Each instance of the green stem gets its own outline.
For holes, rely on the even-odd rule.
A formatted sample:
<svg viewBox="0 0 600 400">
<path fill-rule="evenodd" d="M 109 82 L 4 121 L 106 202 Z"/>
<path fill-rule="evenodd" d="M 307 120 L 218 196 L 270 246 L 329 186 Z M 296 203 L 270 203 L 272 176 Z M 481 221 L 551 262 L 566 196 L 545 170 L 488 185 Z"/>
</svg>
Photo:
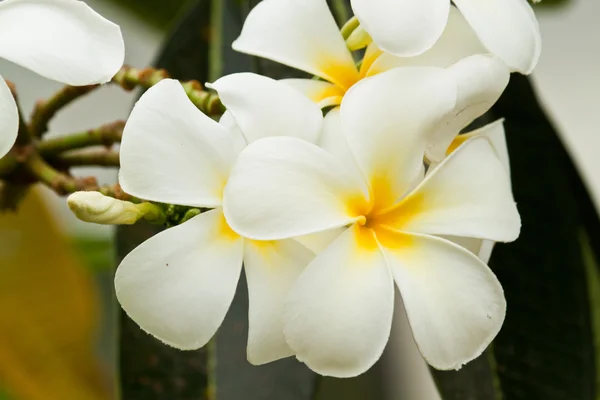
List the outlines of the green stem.
<svg viewBox="0 0 600 400">
<path fill-rule="evenodd" d="M 166 70 L 149 68 L 139 69 L 128 66 L 123 66 L 121 70 L 113 77 L 112 82 L 118 84 L 124 89 L 129 91 L 139 87 L 147 89 L 155 85 L 164 79 L 170 78 Z M 204 90 L 200 82 L 194 80 L 181 83 L 185 91 L 192 102 L 200 111 L 210 116 L 222 115 L 225 109 L 216 93 Z"/>
<path fill-rule="evenodd" d="M 93 190 L 98 187 L 95 177 L 78 178 L 74 178 L 60 172 L 47 163 L 38 153 L 31 155 L 23 164 L 27 171 L 40 182 L 53 189 L 56 193 L 64 195 L 72 193 L 76 191 L 85 190 Z"/>
<path fill-rule="evenodd" d="M 30 135 L 34 138 L 40 138 L 48 129 L 48 123 L 56 114 L 60 110 L 73 101 L 90 92 L 99 87 L 99 85 L 91 85 L 87 86 L 65 86 L 48 99 L 38 101 L 35 106 L 30 120 L 29 129 Z"/>
<path fill-rule="evenodd" d="M 123 130 L 125 125 L 125 121 L 117 121 L 112 123 L 106 124 L 94 129 L 83 132 L 74 133 L 45 140 L 38 144 L 38 150 L 42 156 L 48 156 L 56 155 L 62 152 L 71 150 L 80 149 L 85 147 L 102 145 L 108 147 L 121 141 Z"/>
<path fill-rule="evenodd" d="M 68 167 L 83 166 L 120 167 L 119 156 L 119 151 L 101 150 L 99 151 L 84 151 L 72 152 L 60 155 L 57 159 L 60 163 L 60 164 Z"/>
</svg>

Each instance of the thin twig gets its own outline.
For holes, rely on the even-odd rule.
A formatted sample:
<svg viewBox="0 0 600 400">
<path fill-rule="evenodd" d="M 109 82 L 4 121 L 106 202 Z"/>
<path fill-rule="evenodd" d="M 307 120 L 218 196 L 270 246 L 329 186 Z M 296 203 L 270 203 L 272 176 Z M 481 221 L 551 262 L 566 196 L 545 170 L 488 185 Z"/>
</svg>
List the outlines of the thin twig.
<svg viewBox="0 0 600 400">
<path fill-rule="evenodd" d="M 53 156 L 65 151 L 79 149 L 87 147 L 100 145 L 109 147 L 116 143 L 120 143 L 125 123 L 123 120 L 103 125 L 97 128 L 82 132 L 69 134 L 53 138 L 42 141 L 38 146 L 38 150 L 42 156 Z"/>
<path fill-rule="evenodd" d="M 129 91 L 139 87 L 147 89 L 155 85 L 164 79 L 169 78 L 168 74 L 165 70 L 149 68 L 139 69 L 128 66 L 123 66 L 121 70 L 113 77 L 112 82 L 118 84 L 124 89 Z M 213 92 L 204 90 L 202 84 L 196 80 L 181 82 L 186 93 L 194 105 L 201 111 L 210 116 L 222 114 L 225 110 L 217 94 Z"/>
<path fill-rule="evenodd" d="M 65 86 L 47 100 L 41 100 L 37 102 L 32 113 L 29 126 L 29 130 L 32 137 L 39 138 L 48 130 L 48 122 L 55 116 L 57 112 L 70 103 L 75 100 L 99 87 L 101 85 L 78 86 L 80 87 L 70 86 Z"/>
<path fill-rule="evenodd" d="M 57 157 L 57 159 L 61 166 L 69 167 L 84 166 L 120 167 L 119 156 L 119 151 L 103 150 L 99 150 L 97 151 L 76 151 L 64 153 Z"/>
<path fill-rule="evenodd" d="M 60 195 L 70 194 L 76 191 L 85 190 L 93 190 L 98 187 L 97 181 L 95 177 L 74 178 L 63 173 L 57 170 L 49 164 L 37 154 L 33 154 L 25 161 L 24 166 L 28 172 L 40 182 L 46 185 Z"/>
</svg>

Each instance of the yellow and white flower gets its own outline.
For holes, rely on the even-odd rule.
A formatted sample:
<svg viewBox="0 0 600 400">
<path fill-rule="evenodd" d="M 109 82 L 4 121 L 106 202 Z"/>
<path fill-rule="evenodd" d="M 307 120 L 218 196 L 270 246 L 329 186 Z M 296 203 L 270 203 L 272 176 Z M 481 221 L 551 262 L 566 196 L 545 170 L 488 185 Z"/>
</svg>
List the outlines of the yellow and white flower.
<svg viewBox="0 0 600 400">
<path fill-rule="evenodd" d="M 123 191 L 146 200 L 211 209 L 180 225 L 160 233 L 143 243 L 124 258 L 116 273 L 115 282 L 117 298 L 128 315 L 143 329 L 169 345 L 183 349 L 194 349 L 205 345 L 221 324 L 234 296 L 243 262 L 248 282 L 249 298 L 249 321 L 248 360 L 256 365 L 293 355 L 283 336 L 281 318 L 284 298 L 297 277 L 314 255 L 294 240 L 258 241 L 245 239 L 231 230 L 225 220 L 222 211 L 223 191 L 237 155 L 246 145 L 262 137 L 288 135 L 310 143 L 316 141 L 322 127 L 322 113 L 316 105 L 285 84 L 255 74 L 236 74 L 222 78 L 213 84 L 229 111 L 219 124 L 197 110 L 177 81 L 164 80 L 146 92 L 135 106 L 125 128 L 121 148 L 121 169 L 119 178 Z"/>
<path fill-rule="evenodd" d="M 322 79 L 288 79 L 284 80 L 323 107 L 339 105 L 346 91 L 362 79 L 401 66 L 411 65 L 441 67 L 448 67 L 467 57 L 478 54 L 481 61 L 477 64 L 478 68 L 462 68 L 462 64 L 452 68 L 458 76 L 463 76 L 465 83 L 470 85 L 459 96 L 464 97 L 476 90 L 489 96 L 491 105 L 496 101 L 506 86 L 509 74 L 505 64 L 493 57 L 480 55 L 487 52 L 460 13 L 454 7 L 442 41 L 422 57 L 404 59 L 383 53 L 375 44 L 369 46 L 358 69 L 351 52 L 348 48 L 325 1 L 321 0 L 263 0 L 248 15 L 239 38 L 232 45 L 236 51 L 270 59 L 306 72 Z"/>
<path fill-rule="evenodd" d="M 72 0 L 2 0 L 0 4 L 0 58 L 8 60 L 52 80 L 76 86 L 108 82 L 122 65 L 124 58 L 124 43 L 119 27 L 96 13 L 82 1 Z M 4 79 L 0 75 L 0 157 L 4 156 L 11 148 L 17 136 L 19 118 L 16 104 Z"/>
<path fill-rule="evenodd" d="M 380 358 L 390 333 L 394 298 L 394 280 L 400 290 L 415 340 L 424 358 L 437 369 L 456 369 L 481 354 L 498 332 L 504 320 L 506 305 L 501 286 L 492 272 L 477 256 L 441 236 L 483 239 L 502 242 L 516 240 L 520 230 L 520 218 L 512 195 L 508 173 L 487 138 L 477 137 L 467 141 L 423 178 L 423 158 L 428 137 L 448 122 L 447 114 L 456 107 L 456 88 L 446 69 L 416 68 L 399 68 L 380 74 L 354 86 L 345 97 L 335 123 L 323 131 L 322 147 L 294 138 L 266 138 L 250 145 L 240 154 L 225 189 L 223 211 L 230 227 L 243 236 L 257 240 L 278 240 L 343 228 L 343 233 L 309 264 L 299 277 L 286 301 L 283 324 L 286 341 L 298 358 L 319 374 L 346 377 L 362 374 Z"/>
<path fill-rule="evenodd" d="M 391 54 L 404 57 L 419 55 L 438 45 L 436 43 L 452 21 L 450 0 L 351 0 L 351 5 L 363 29 L 367 31 L 380 48 Z M 538 61 L 541 51 L 541 37 L 538 23 L 532 9 L 527 0 L 455 0 L 454 2 L 483 45 L 488 51 L 501 59 L 513 70 L 526 74 L 531 73 Z"/>
</svg>

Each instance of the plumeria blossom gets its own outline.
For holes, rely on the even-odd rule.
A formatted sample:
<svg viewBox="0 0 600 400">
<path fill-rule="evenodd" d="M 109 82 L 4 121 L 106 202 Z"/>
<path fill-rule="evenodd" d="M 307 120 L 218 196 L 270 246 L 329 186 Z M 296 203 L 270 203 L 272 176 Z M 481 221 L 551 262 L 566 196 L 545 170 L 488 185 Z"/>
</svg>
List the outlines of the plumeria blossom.
<svg viewBox="0 0 600 400">
<path fill-rule="evenodd" d="M 322 106 L 339 105 L 348 89 L 362 79 L 403 65 L 414 65 L 448 67 L 471 55 L 488 53 L 461 14 L 453 6 L 449 23 L 441 41 L 425 55 L 412 60 L 386 55 L 374 44 L 368 48 L 358 68 L 351 52 L 347 47 L 325 0 L 263 0 L 249 13 L 239 37 L 232 45 L 235 50 L 245 53 L 270 59 L 316 76 L 323 80 L 305 79 L 286 79 L 285 81 Z M 495 97 L 491 103 L 495 102 L 505 88 L 509 74 L 504 64 L 493 57 L 481 57 L 476 69 L 469 62 L 458 64 L 452 68 L 456 76 L 463 76 L 465 81 L 478 82 L 458 94 L 463 97 L 472 95 L 474 89 Z"/>
<path fill-rule="evenodd" d="M 458 132 L 491 107 L 498 99 L 508 84 L 510 74 L 504 63 L 495 57 L 484 54 L 486 51 L 462 15 L 453 6 L 450 15 L 450 19 L 442 38 L 430 51 L 418 57 L 402 58 L 383 53 L 374 44 L 368 48 L 359 70 L 355 65 L 353 57 L 345 43 L 325 0 L 263 0 L 248 15 L 239 38 L 233 44 L 233 49 L 246 53 L 271 59 L 299 69 L 319 77 L 324 80 L 304 79 L 284 79 L 289 84 L 323 107 L 339 105 L 348 89 L 361 80 L 399 67 L 416 66 L 445 67 L 458 83 L 454 113 L 446 127 L 442 124 L 437 132 L 433 132 L 427 147 L 427 156 L 433 161 L 439 162 L 446 155 L 446 150 Z M 363 99 L 366 103 L 372 99 Z"/>
<path fill-rule="evenodd" d="M 229 110 L 219 124 L 195 108 L 177 81 L 164 80 L 146 92 L 135 106 L 125 128 L 121 148 L 121 167 L 119 181 L 126 192 L 149 201 L 211 209 L 175 227 L 158 234 L 142 244 L 125 257 L 116 272 L 115 283 L 117 298 L 126 312 L 141 328 L 169 345 L 182 349 L 196 349 L 206 344 L 221 324 L 234 296 L 243 262 L 248 283 L 249 299 L 248 360 L 255 364 L 263 364 L 293 354 L 283 337 L 281 318 L 284 297 L 299 274 L 313 257 L 313 253 L 294 240 L 258 241 L 245 239 L 231 230 L 225 220 L 222 211 L 223 193 L 231 168 L 239 153 L 246 145 L 260 138 L 287 134 L 306 142 L 316 142 L 322 126 L 322 113 L 314 103 L 285 84 L 255 74 L 235 74 L 220 79 L 212 84 Z"/>
<path fill-rule="evenodd" d="M 124 43 L 119 27 L 98 14 L 82 1 L 72 0 L 2 0 L 0 4 L 0 57 L 33 71 L 49 79 L 72 85 L 86 85 L 108 82 L 122 65 L 124 58 Z M 4 156 L 11 148 L 16 138 L 18 129 L 18 111 L 12 95 L 4 79 L 0 76 L 0 157 Z"/>
<path fill-rule="evenodd" d="M 443 33 L 449 20 L 449 13 L 451 6 L 449 0 L 351 0 L 352 8 L 362 27 L 366 30 L 381 49 L 392 54 L 403 57 L 419 55 L 432 48 Z M 487 50 L 501 59 L 513 70 L 526 74 L 531 73 L 538 61 L 541 51 L 541 37 L 538 23 L 531 7 L 526 0 L 453 0 L 455 4 L 473 29 L 481 42 Z"/>
<path fill-rule="evenodd" d="M 320 147 L 292 137 L 265 138 L 250 145 L 239 156 L 225 189 L 223 212 L 230 227 L 243 236 L 257 240 L 280 240 L 342 228 L 342 233 L 300 273 L 286 301 L 283 322 L 285 337 L 298 359 L 320 374 L 347 377 L 363 373 L 379 359 L 389 338 L 393 310 L 395 281 L 402 296 L 415 341 L 427 362 L 438 369 L 456 369 L 481 354 L 498 332 L 504 320 L 506 305 L 501 286 L 492 272 L 475 254 L 441 236 L 463 237 L 503 242 L 515 240 L 520 232 L 520 218 L 512 196 L 508 173 L 487 138 L 478 136 L 465 142 L 424 177 L 423 158 L 428 136 L 447 123 L 447 114 L 455 109 L 457 85 L 445 69 L 419 68 L 398 68 L 356 84 L 344 98 L 335 123 L 323 130 Z"/>
</svg>

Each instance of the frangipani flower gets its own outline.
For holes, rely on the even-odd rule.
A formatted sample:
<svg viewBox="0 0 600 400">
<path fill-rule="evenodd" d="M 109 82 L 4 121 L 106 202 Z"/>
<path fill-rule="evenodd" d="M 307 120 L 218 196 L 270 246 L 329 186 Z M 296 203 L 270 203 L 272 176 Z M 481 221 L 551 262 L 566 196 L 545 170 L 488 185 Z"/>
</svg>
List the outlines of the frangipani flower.
<svg viewBox="0 0 600 400">
<path fill-rule="evenodd" d="M 482 137 L 467 141 L 423 179 L 423 159 L 426 137 L 445 123 L 447 111 L 454 109 L 456 98 L 445 69 L 400 68 L 371 78 L 354 86 L 345 97 L 340 109 L 338 129 L 323 130 L 321 142 L 334 144 L 325 149 L 294 138 L 267 138 L 251 144 L 240 155 L 225 189 L 224 212 L 229 225 L 238 233 L 257 240 L 279 240 L 345 227 L 345 231 L 306 267 L 287 298 L 284 315 L 284 336 L 298 359 L 320 374 L 347 377 L 358 375 L 374 364 L 382 353 L 390 334 L 394 297 L 394 280 L 400 290 L 416 343 L 425 359 L 437 369 L 456 369 L 481 354 L 500 329 L 504 318 L 506 305 L 501 286 L 492 272 L 476 255 L 439 236 L 448 235 L 504 242 L 516 239 L 520 229 L 520 218 L 511 193 L 509 177 L 488 140 Z"/>
<path fill-rule="evenodd" d="M 221 208 L 223 190 L 227 182 L 231 168 L 239 152 L 248 143 L 265 136 L 288 135 L 308 141 L 316 141 L 322 126 L 322 113 L 316 105 L 286 85 L 265 77 L 251 74 L 235 74 L 223 78 L 212 84 L 229 110 L 220 125 L 195 108 L 177 81 L 165 80 L 148 90 L 137 103 L 127 123 L 122 140 L 120 182 L 126 192 L 146 200 L 211 209 L 175 227 L 160 233 L 140 245 L 124 258 L 116 272 L 115 283 L 117 298 L 126 312 L 141 328 L 169 345 L 182 349 L 196 349 L 206 344 L 221 324 L 234 296 L 243 261 L 248 282 L 249 298 L 249 321 L 248 360 L 255 364 L 263 364 L 293 354 L 283 337 L 280 317 L 284 297 L 301 271 L 313 257 L 312 253 L 294 240 L 270 241 L 262 242 L 244 239 L 231 230 L 225 221 Z"/>
<path fill-rule="evenodd" d="M 82 1 L 72 0 L 2 0 L 0 4 L 0 57 L 33 71 L 49 79 L 72 85 L 85 85 L 108 82 L 124 63 L 124 44 L 119 27 L 96 13 Z M 11 148 L 17 136 L 19 120 L 17 107 L 5 81 L 0 76 L 0 157 L 4 156 Z"/>
<path fill-rule="evenodd" d="M 447 67 L 469 56 L 487 52 L 459 12 L 453 8 L 450 21 L 442 41 L 426 54 L 413 60 L 382 54 L 375 44 L 369 47 L 358 69 L 351 53 L 348 49 L 325 0 L 262 0 L 248 15 L 239 38 L 232 45 L 235 50 L 245 53 L 266 58 L 304 71 L 323 79 L 286 79 L 285 81 L 323 107 L 339 105 L 348 89 L 362 79 L 400 66 L 411 65 Z M 472 102 L 466 97 L 481 93 L 490 98 L 490 106 L 496 101 L 508 83 L 509 72 L 503 62 L 495 58 L 479 56 L 479 63 L 473 64 L 468 62 L 453 66 L 453 71 L 467 86 L 457 94 L 465 102 Z"/>
<path fill-rule="evenodd" d="M 361 25 L 371 36 L 376 44 L 384 51 L 403 57 L 419 55 L 432 48 L 442 34 L 448 21 L 450 6 L 450 0 L 351 0 L 351 5 Z M 538 61 L 541 50 L 541 37 L 537 20 L 531 7 L 526 0 L 454 0 L 455 4 L 471 26 L 487 50 L 501 59 L 513 70 L 526 74 L 531 73 Z"/>
</svg>

